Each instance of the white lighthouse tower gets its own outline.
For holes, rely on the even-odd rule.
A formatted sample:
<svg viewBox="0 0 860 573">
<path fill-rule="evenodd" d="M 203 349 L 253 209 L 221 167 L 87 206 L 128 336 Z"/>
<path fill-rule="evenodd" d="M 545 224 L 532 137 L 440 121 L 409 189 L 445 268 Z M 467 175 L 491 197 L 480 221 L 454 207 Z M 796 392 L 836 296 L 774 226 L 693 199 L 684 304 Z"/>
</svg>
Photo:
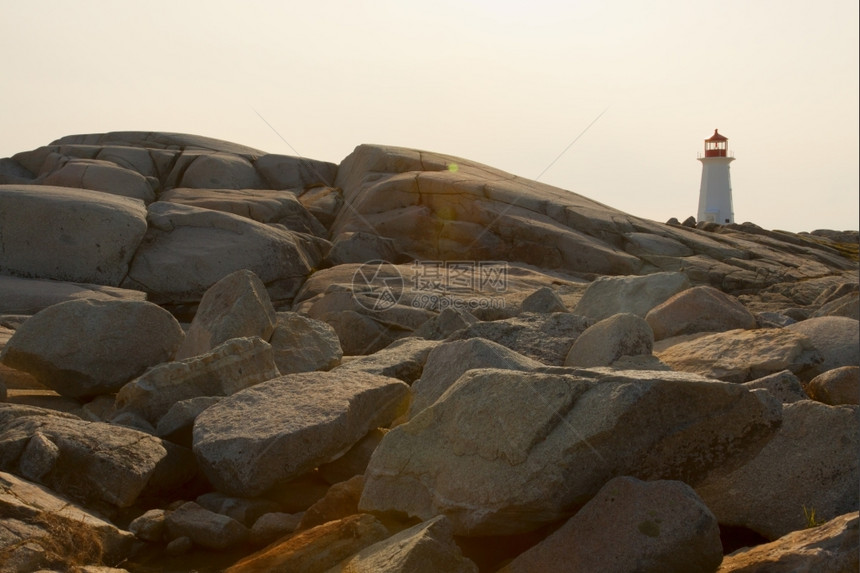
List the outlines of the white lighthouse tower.
<svg viewBox="0 0 860 573">
<path fill-rule="evenodd" d="M 705 140 L 705 148 L 704 155 L 697 158 L 702 162 L 702 171 L 697 220 L 722 224 L 734 223 L 734 217 L 730 176 L 730 164 L 734 159 L 728 149 L 728 138 L 722 135 L 715 129 L 714 135 Z"/>
</svg>

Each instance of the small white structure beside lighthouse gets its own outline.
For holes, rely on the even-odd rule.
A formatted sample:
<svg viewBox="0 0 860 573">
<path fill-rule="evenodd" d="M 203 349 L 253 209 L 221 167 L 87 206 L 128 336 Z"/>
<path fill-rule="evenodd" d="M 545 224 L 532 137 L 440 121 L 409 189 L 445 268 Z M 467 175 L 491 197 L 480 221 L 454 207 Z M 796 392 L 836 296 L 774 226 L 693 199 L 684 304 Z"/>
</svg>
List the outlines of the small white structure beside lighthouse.
<svg viewBox="0 0 860 573">
<path fill-rule="evenodd" d="M 715 129 L 714 135 L 705 140 L 704 156 L 699 156 L 698 160 L 702 163 L 702 173 L 698 209 L 697 220 L 722 224 L 734 223 L 734 218 L 730 172 L 730 163 L 735 160 L 728 150 L 728 138 L 722 135 Z"/>
</svg>

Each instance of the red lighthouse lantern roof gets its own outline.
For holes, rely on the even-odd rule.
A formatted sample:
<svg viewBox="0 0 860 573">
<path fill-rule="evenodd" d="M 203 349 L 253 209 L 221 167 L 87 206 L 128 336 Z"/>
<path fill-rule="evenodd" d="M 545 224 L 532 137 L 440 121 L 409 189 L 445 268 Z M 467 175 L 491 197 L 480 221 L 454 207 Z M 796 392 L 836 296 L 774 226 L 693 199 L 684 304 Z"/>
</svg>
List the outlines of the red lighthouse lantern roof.
<svg viewBox="0 0 860 573">
<path fill-rule="evenodd" d="M 719 134 L 717 129 L 716 130 L 715 128 L 714 135 L 704 141 L 711 142 L 717 142 L 726 141 L 729 139 L 728 138 L 720 134 Z"/>
</svg>

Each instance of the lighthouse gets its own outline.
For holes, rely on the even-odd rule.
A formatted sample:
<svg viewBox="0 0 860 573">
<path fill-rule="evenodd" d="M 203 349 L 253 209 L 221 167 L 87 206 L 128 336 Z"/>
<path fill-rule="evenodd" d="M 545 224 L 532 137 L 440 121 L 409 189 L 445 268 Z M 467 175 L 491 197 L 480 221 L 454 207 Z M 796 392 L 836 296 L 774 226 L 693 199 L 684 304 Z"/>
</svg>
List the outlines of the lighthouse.
<svg viewBox="0 0 860 573">
<path fill-rule="evenodd" d="M 702 163 L 702 171 L 697 220 L 722 224 L 734 223 L 734 217 L 730 176 L 730 164 L 734 159 L 728 149 L 728 138 L 722 135 L 715 128 L 714 135 L 704 141 L 704 156 L 699 156 L 698 160 Z"/>
</svg>

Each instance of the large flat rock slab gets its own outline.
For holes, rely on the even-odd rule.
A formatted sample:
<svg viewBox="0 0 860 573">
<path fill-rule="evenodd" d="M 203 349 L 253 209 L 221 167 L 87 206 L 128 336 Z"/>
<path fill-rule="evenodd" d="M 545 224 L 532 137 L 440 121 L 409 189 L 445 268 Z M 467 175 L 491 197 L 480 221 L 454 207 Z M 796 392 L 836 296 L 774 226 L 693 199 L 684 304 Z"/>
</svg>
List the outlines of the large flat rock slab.
<svg viewBox="0 0 860 573">
<path fill-rule="evenodd" d="M 393 378 L 358 372 L 339 374 L 335 372 L 312 372 L 286 375 L 243 390 L 207 409 L 196 420 L 193 432 L 193 448 L 202 470 L 217 489 L 225 493 L 245 497 L 259 495 L 280 484 L 296 478 L 322 464 L 338 458 L 374 428 L 386 425 L 404 412 L 408 406 L 409 386 Z"/>
<path fill-rule="evenodd" d="M 46 186 L 0 185 L 0 273 L 24 277 L 119 286 L 128 272 L 130 263 L 147 229 L 145 205 L 141 201 L 88 190 Z"/>
<path fill-rule="evenodd" d="M 227 275 L 238 270 L 247 269 L 255 273 L 272 291 L 272 298 L 291 298 L 327 249 L 327 241 L 266 225 L 237 215 L 189 206 L 157 201 L 149 206 L 148 219 L 150 226 L 142 245 L 136 255 L 123 287 L 146 291 L 154 302 L 186 302 L 199 300 L 208 288 Z"/>
</svg>

